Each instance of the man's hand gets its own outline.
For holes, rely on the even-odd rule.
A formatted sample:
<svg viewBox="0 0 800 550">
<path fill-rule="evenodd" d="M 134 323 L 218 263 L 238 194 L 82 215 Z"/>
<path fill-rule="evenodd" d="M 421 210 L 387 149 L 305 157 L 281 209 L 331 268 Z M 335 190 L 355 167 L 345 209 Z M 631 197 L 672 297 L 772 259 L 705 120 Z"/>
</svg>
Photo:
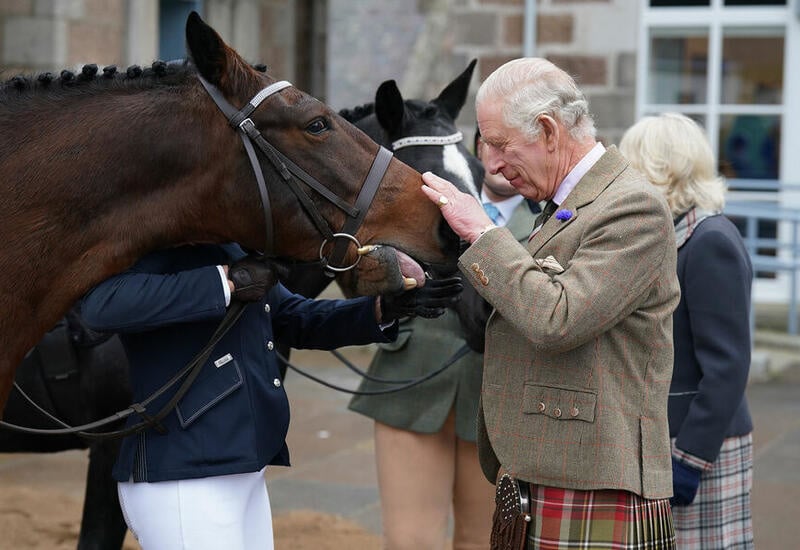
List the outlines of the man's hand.
<svg viewBox="0 0 800 550">
<path fill-rule="evenodd" d="M 471 244 L 490 227 L 494 225 L 481 204 L 475 197 L 461 192 L 450 182 L 430 172 L 422 174 L 423 183 L 422 190 L 429 199 L 440 207 L 443 216 L 453 231 L 463 240 Z"/>
<path fill-rule="evenodd" d="M 384 295 L 380 297 L 381 322 L 386 323 L 402 317 L 411 316 L 418 316 L 426 318 L 435 318 L 441 316 L 447 307 L 454 305 L 460 298 L 463 285 L 459 276 L 438 280 L 428 278 L 424 286 L 416 288 L 394 295 Z"/>
<path fill-rule="evenodd" d="M 669 502 L 674 506 L 689 506 L 694 500 L 699 487 L 702 472 L 679 461 L 672 457 L 673 483 L 673 496 Z"/>
<path fill-rule="evenodd" d="M 274 265 L 260 256 L 249 255 L 232 264 L 228 270 L 228 279 L 233 283 L 232 298 L 239 301 L 250 302 L 259 301 L 274 286 L 278 283 L 279 279 Z"/>
</svg>

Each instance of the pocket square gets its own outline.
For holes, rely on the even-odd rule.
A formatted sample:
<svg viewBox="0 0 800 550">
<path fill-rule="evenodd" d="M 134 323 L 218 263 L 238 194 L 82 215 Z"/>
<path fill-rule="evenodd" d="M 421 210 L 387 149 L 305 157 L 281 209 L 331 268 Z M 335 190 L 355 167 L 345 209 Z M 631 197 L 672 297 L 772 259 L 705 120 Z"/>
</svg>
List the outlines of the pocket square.
<svg viewBox="0 0 800 550">
<path fill-rule="evenodd" d="M 559 263 L 552 255 L 549 255 L 543 259 L 539 258 L 533 260 L 542 270 L 542 271 L 555 273 L 556 274 L 562 273 L 564 269 Z"/>
</svg>

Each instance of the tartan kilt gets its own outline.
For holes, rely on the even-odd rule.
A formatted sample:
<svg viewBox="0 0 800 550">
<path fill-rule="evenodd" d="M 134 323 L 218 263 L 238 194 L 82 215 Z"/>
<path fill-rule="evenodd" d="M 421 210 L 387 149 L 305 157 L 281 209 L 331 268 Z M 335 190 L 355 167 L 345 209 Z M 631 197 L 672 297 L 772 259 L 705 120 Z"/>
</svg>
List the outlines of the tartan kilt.
<svg viewBox="0 0 800 550">
<path fill-rule="evenodd" d="M 752 434 L 725 439 L 718 457 L 709 470 L 703 472 L 695 499 L 690 506 L 675 506 L 673 510 L 677 541 L 681 550 L 730 549 L 750 550 L 754 548 L 751 505 L 753 466 Z"/>
<path fill-rule="evenodd" d="M 531 485 L 531 521 L 528 533 L 527 550 L 672 550 L 676 547 L 671 508 L 668 499 L 649 500 L 628 491 L 614 490 L 602 490 L 586 491 Z"/>
</svg>

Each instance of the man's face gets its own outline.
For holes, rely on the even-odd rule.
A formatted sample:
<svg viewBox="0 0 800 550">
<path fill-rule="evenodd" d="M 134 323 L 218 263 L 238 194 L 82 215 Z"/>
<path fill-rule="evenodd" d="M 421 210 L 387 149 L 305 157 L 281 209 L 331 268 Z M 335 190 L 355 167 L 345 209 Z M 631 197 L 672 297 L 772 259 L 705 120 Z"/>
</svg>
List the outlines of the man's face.
<svg viewBox="0 0 800 550">
<path fill-rule="evenodd" d="M 481 159 L 488 174 L 502 174 L 505 179 L 525 197 L 537 201 L 549 199 L 554 195 L 559 182 L 553 169 L 556 168 L 555 150 L 552 146 L 548 149 L 548 137 L 543 131 L 535 142 L 530 142 L 520 131 L 506 126 L 502 114 L 502 101 L 489 98 L 478 106 L 477 115 L 482 141 L 484 142 Z"/>
</svg>

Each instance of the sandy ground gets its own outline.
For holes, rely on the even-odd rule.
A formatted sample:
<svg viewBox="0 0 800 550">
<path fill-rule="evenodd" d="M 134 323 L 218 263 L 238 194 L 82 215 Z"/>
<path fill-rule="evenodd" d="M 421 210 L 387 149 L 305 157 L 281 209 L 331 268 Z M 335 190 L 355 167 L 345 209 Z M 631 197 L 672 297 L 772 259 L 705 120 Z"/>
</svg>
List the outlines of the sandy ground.
<svg viewBox="0 0 800 550">
<path fill-rule="evenodd" d="M 40 549 L 45 550 L 73 550 L 77 543 L 82 507 L 87 451 L 68 451 L 54 454 L 0 454 L 0 550 Z M 380 548 L 379 537 L 366 531 L 352 521 L 310 510 L 298 510 L 277 515 L 274 519 L 276 547 L 281 550 L 307 550 L 376 549 Z M 139 546 L 129 533 L 124 546 L 124 550 L 140 550 Z"/>
<path fill-rule="evenodd" d="M 75 550 L 78 537 L 82 499 L 73 497 L 59 489 L 46 490 L 28 487 L 23 484 L 9 486 L 4 482 L 0 503 L 0 548 L 6 550 L 38 549 L 45 550 Z M 288 512 L 275 518 L 275 537 L 276 547 L 282 550 L 319 550 L 364 549 L 379 548 L 379 538 L 350 521 L 308 510 Z M 140 550 L 139 546 L 129 533 L 123 548 L 127 550 Z M 32 469 L 49 466 L 36 459 L 29 461 Z M 48 464 L 55 467 L 64 457 L 60 457 Z"/>
<path fill-rule="evenodd" d="M 0 454 L 0 550 L 74 550 L 77 544 L 83 503 L 88 451 L 75 450 L 49 454 Z M 309 509 L 275 512 L 274 523 L 276 550 L 374 550 L 380 549 L 380 537 L 346 518 Z M 294 400 L 309 392 L 303 390 L 330 392 L 312 383 L 306 385 L 294 375 L 294 391 L 289 391 L 293 409 L 297 409 L 298 415 L 293 414 L 293 429 L 303 431 L 302 410 L 310 408 Z M 319 449 L 312 448 L 307 450 L 308 457 L 304 459 L 303 442 L 294 437 L 293 449 L 297 447 L 297 453 L 293 452 L 294 468 L 277 470 L 278 475 L 285 476 L 300 469 Z M 330 355 L 324 352 L 298 352 L 304 366 L 330 361 Z M 364 368 L 372 353 L 361 351 L 350 357 Z M 123 550 L 141 550 L 129 532 Z M 338 409 L 344 409 L 344 395 L 339 393 L 335 397 Z"/>
</svg>

